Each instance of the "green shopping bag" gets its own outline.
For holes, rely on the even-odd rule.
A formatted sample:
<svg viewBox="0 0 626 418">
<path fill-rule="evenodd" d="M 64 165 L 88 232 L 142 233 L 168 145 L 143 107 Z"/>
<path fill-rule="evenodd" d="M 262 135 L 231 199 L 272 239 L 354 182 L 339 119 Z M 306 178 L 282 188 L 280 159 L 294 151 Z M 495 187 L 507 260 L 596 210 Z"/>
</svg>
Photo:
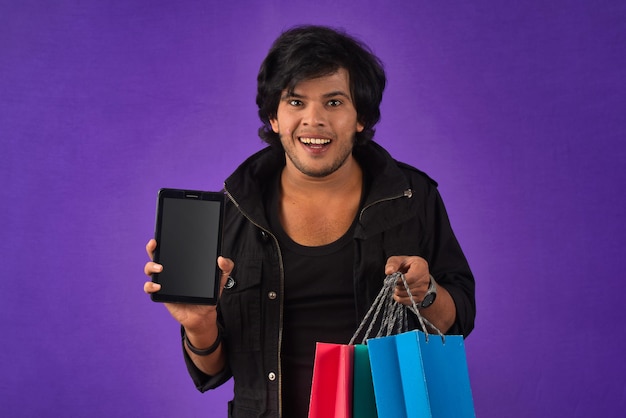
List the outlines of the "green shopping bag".
<svg viewBox="0 0 626 418">
<path fill-rule="evenodd" d="M 354 375 L 353 386 L 353 418 L 378 418 L 375 401 L 369 354 L 367 345 L 358 344 L 354 346 L 354 362 L 353 371 Z"/>
</svg>

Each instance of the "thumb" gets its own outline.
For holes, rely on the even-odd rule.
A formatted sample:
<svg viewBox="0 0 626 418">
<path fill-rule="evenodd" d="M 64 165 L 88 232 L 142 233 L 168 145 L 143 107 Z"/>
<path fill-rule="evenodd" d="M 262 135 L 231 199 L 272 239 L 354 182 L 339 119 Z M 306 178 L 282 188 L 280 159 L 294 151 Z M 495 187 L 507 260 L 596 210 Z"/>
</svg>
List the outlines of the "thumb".
<svg viewBox="0 0 626 418">
<path fill-rule="evenodd" d="M 392 274 L 398 271 L 402 268 L 402 264 L 403 258 L 399 256 L 392 256 L 388 258 L 388 259 L 385 266 L 385 274 L 388 275 Z"/>
<path fill-rule="evenodd" d="M 221 288 L 223 288 L 231 273 L 234 268 L 234 263 L 231 259 L 219 256 L 217 260 L 218 266 L 222 272 L 221 279 Z"/>
<path fill-rule="evenodd" d="M 223 257 L 224 256 L 219 256 L 217 260 L 217 262 L 218 266 L 222 272 L 222 275 L 226 275 L 227 276 L 231 274 L 231 273 L 234 268 L 234 263 L 231 259 Z"/>
</svg>

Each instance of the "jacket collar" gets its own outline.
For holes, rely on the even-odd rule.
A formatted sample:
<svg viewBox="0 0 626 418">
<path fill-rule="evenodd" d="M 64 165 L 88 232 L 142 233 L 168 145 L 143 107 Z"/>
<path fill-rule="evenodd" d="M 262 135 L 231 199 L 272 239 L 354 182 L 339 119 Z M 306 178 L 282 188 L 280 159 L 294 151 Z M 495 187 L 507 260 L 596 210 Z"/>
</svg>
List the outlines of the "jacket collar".
<svg viewBox="0 0 626 418">
<path fill-rule="evenodd" d="M 388 152 L 376 142 L 370 141 L 366 144 L 355 148 L 353 154 L 361 166 L 370 183 L 368 194 L 364 203 L 365 207 L 375 202 L 399 195 L 409 188 L 409 185 L 405 175 L 398 166 L 398 162 L 392 158 Z"/>
<path fill-rule="evenodd" d="M 242 212 L 247 217 L 264 228 L 268 228 L 263 206 L 258 203 L 263 202 L 263 196 L 266 188 L 274 185 L 266 180 L 274 177 L 285 166 L 285 155 L 282 149 L 269 146 L 257 152 L 244 161 L 227 179 L 224 184 L 225 191 Z M 364 203 L 366 207 L 375 202 L 403 194 L 410 187 L 406 177 L 398 165 L 403 163 L 396 162 L 385 149 L 373 141 L 369 141 L 368 143 L 355 147 L 353 153 L 370 182 L 368 194 Z"/>
</svg>

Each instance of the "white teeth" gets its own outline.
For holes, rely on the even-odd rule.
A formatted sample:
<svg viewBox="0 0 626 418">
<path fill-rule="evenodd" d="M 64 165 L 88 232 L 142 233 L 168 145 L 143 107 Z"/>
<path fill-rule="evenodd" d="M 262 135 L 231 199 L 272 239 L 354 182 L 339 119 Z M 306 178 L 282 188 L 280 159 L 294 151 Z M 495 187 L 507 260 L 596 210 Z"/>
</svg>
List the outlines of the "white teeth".
<svg viewBox="0 0 626 418">
<path fill-rule="evenodd" d="M 305 144 L 318 145 L 324 145 L 330 143 L 331 141 L 330 139 L 310 138 L 301 137 L 300 136 L 299 141 Z"/>
</svg>

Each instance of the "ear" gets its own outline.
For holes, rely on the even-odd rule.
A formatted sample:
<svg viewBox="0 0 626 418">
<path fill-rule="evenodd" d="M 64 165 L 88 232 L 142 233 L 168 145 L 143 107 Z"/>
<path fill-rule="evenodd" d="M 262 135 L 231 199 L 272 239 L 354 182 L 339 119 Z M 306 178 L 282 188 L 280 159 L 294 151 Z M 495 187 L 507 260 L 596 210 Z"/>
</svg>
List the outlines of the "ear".
<svg viewBox="0 0 626 418">
<path fill-rule="evenodd" d="M 278 134 L 279 132 L 279 127 L 278 120 L 275 118 L 270 118 L 269 121 L 273 131 Z"/>
<path fill-rule="evenodd" d="M 356 131 L 360 133 L 361 132 L 364 130 L 364 125 L 359 122 L 357 122 Z"/>
</svg>

